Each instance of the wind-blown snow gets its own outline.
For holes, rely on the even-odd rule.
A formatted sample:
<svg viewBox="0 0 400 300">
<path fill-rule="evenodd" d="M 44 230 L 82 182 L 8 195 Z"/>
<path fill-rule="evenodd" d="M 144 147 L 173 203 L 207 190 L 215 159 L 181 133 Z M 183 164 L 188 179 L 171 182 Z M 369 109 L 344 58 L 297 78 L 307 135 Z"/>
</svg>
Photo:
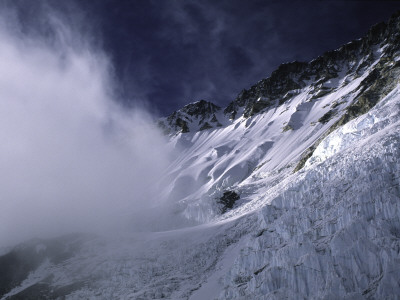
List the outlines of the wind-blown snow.
<svg viewBox="0 0 400 300">
<path fill-rule="evenodd" d="M 0 247 L 23 241 L 30 238 L 57 235 L 74 231 L 102 231 L 128 222 L 131 214 L 153 205 L 154 195 L 158 195 L 155 174 L 161 174 L 169 162 L 170 153 L 165 140 L 154 126 L 154 120 L 142 108 L 127 112 L 116 104 L 113 94 L 114 85 L 111 76 L 111 69 L 106 56 L 80 40 L 78 35 L 56 17 L 51 11 L 43 14 L 43 22 L 50 24 L 45 36 L 29 34 L 22 30 L 19 23 L 6 14 L 4 9 L 0 15 L 0 130 L 0 197 L 1 201 L 0 218 Z"/>
</svg>

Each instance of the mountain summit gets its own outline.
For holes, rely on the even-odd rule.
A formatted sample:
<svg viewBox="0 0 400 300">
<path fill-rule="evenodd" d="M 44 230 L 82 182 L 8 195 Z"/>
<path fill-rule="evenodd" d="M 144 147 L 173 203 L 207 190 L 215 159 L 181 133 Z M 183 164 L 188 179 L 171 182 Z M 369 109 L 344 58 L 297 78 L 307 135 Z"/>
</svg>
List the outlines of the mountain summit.
<svg viewBox="0 0 400 300">
<path fill-rule="evenodd" d="M 203 130 L 222 126 L 217 119 L 216 115 L 221 109 L 220 107 L 210 102 L 203 100 L 195 102 L 185 106 L 181 109 L 171 114 L 169 117 L 159 120 L 158 125 L 163 129 L 166 134 L 179 132 L 186 133 L 192 131 L 199 131 Z"/>
<path fill-rule="evenodd" d="M 175 147 L 179 153 L 158 180 L 162 190 L 157 199 L 161 213 L 146 214 L 146 228 L 153 228 L 148 232 L 137 232 L 111 237 L 75 235 L 49 240 L 35 240 L 22 244 L 0 256 L 0 296 L 4 299 L 40 298 L 161 299 L 398 299 L 400 291 L 400 14 L 396 13 L 388 22 L 374 25 L 364 37 L 324 54 L 308 63 L 294 62 L 283 64 L 267 78 L 244 90 L 225 109 L 203 100 L 188 105 L 165 118 L 160 119 L 158 124 L 168 137 L 170 146 Z"/>
</svg>

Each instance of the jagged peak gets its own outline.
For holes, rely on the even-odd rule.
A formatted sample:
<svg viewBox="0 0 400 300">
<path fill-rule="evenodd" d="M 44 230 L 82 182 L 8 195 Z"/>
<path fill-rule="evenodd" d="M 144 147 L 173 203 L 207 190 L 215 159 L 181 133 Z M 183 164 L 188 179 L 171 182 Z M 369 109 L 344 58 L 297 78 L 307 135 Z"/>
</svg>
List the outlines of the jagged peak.
<svg viewBox="0 0 400 300">
<path fill-rule="evenodd" d="M 158 121 L 158 126 L 161 127 L 166 134 L 177 133 L 179 132 L 184 133 L 196 131 L 200 131 L 216 127 L 222 126 L 216 116 L 216 113 L 221 110 L 221 107 L 211 102 L 202 99 L 198 101 L 190 103 L 186 105 L 182 108 L 174 112 L 166 118 L 163 118 Z"/>
<path fill-rule="evenodd" d="M 186 113 L 192 116 L 197 116 L 207 114 L 211 114 L 221 109 L 222 108 L 213 103 L 202 99 L 198 101 L 190 103 L 186 105 L 181 109 L 179 111 Z"/>
<path fill-rule="evenodd" d="M 294 60 L 296 61 L 282 63 L 277 69 L 272 72 L 270 78 L 272 79 L 278 76 L 281 76 L 281 74 L 295 74 L 299 73 L 305 69 L 303 68 L 306 68 L 308 64 L 307 62 L 302 62 L 298 61 Z"/>
<path fill-rule="evenodd" d="M 391 21 L 400 21 L 397 19 L 400 19 L 400 10 L 398 10 L 394 13 L 393 13 L 389 19 L 389 23 L 388 21 L 389 24 L 393 22 Z"/>
</svg>

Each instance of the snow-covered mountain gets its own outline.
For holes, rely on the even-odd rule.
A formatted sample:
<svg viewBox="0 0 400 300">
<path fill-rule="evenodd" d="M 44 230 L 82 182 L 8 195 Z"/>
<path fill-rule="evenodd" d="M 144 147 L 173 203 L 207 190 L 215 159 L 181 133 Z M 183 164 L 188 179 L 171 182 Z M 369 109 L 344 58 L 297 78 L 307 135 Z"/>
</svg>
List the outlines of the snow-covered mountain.
<svg viewBox="0 0 400 300">
<path fill-rule="evenodd" d="M 33 240 L 18 246 L 0 257 L 0 298 L 11 299 L 67 298 L 72 299 L 353 299 L 399 299 L 400 287 L 400 14 L 395 14 L 388 22 L 379 24 L 370 29 L 366 36 L 327 53 L 308 63 L 293 62 L 282 65 L 268 77 L 242 92 L 225 109 L 203 100 L 188 105 L 168 117 L 160 119 L 158 124 L 169 138 L 169 142 L 179 153 L 159 182 L 164 191 L 159 195 L 157 211 L 164 210 L 163 214 L 146 215 L 145 227 L 155 224 L 152 232 L 134 232 L 105 237 L 77 234 L 50 240 Z"/>
</svg>

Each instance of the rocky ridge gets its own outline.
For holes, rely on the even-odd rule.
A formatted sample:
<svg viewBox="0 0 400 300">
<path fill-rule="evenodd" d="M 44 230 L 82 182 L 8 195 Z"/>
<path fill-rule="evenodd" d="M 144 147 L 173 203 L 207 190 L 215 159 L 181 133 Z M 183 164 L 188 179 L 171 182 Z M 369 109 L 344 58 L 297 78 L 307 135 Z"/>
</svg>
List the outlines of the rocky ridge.
<svg viewBox="0 0 400 300">
<path fill-rule="evenodd" d="M 173 113 L 166 118 L 159 120 L 158 125 L 164 132 L 165 134 L 169 134 L 173 133 L 178 132 L 186 133 L 192 131 L 200 131 L 217 127 L 222 127 L 221 123 L 217 119 L 216 115 L 221 109 L 220 107 L 210 102 L 203 100 L 201 100 L 196 102 L 188 104 L 181 109 Z"/>
<path fill-rule="evenodd" d="M 346 80 L 350 81 L 363 75 L 372 62 L 376 59 L 375 49 L 381 45 L 387 45 L 380 55 L 380 60 L 376 68 L 363 84 L 363 88 L 360 92 L 359 99 L 368 87 L 374 84 L 378 85 L 382 74 L 390 69 L 399 67 L 399 63 L 393 61 L 393 57 L 400 51 L 400 34 L 399 13 L 395 13 L 387 23 L 382 22 L 373 26 L 364 37 L 353 41 L 335 50 L 327 52 L 308 63 L 296 61 L 282 64 L 267 78 L 260 81 L 248 89 L 242 90 L 236 98 L 223 110 L 223 114 L 218 115 L 214 114 L 221 109 L 213 103 L 203 100 L 188 105 L 166 118 L 160 119 L 159 124 L 167 134 L 186 133 L 190 131 L 189 124 L 193 123 L 199 119 L 199 126 L 194 126 L 193 130 L 202 130 L 216 127 L 241 117 L 248 118 L 271 109 L 275 109 L 300 93 L 302 89 L 309 87 L 309 101 L 315 100 L 334 91 L 336 87 L 329 84 L 331 80 L 337 78 L 342 74 L 354 74 Z M 359 115 L 365 112 L 377 103 L 377 98 L 365 103 L 356 99 L 347 114 L 336 127 L 343 124 L 356 115 L 355 111 L 359 111 Z M 187 116 L 185 112 L 187 106 L 197 107 L 196 112 L 205 114 L 193 119 L 191 115 Z M 204 109 L 205 103 L 212 108 L 212 119 L 210 119 L 210 110 Z"/>
</svg>

